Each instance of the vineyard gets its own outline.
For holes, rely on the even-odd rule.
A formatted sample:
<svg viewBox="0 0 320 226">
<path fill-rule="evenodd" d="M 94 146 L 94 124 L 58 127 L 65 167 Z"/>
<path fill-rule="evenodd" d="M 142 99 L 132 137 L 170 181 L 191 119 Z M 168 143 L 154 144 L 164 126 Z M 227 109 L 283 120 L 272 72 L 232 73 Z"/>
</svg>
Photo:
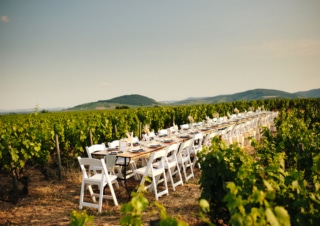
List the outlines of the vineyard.
<svg viewBox="0 0 320 226">
<path fill-rule="evenodd" d="M 161 107 L 92 111 L 41 113 L 36 111 L 31 114 L 13 114 L 0 116 L 0 170 L 13 176 L 13 190 L 23 181 L 23 174 L 25 167 L 35 167 L 46 175 L 46 168 L 57 169 L 57 147 L 60 151 L 62 167 L 77 166 L 76 157 L 85 155 L 84 147 L 94 143 L 104 143 L 124 137 L 128 131 L 132 131 L 136 135 L 141 136 L 143 126 L 148 124 L 151 130 L 157 131 L 162 128 L 167 128 L 174 124 L 180 125 L 188 122 L 188 116 L 191 115 L 195 121 L 201 121 L 208 117 L 212 118 L 217 114 L 223 116 L 233 112 L 236 107 L 240 112 L 244 112 L 250 108 L 258 109 L 262 106 L 267 110 L 280 112 L 279 117 L 274 120 L 277 130 L 276 136 L 267 130 L 263 130 L 264 136 L 260 142 L 252 140 L 256 153 L 252 155 L 246 154 L 236 145 L 226 146 L 216 137 L 211 147 L 200 153 L 201 171 L 200 186 L 202 190 L 201 198 L 207 199 L 211 207 L 208 216 L 212 222 L 223 217 L 224 221 L 234 225 L 316 225 L 320 217 L 320 141 L 319 137 L 320 125 L 320 99 L 273 99 L 269 100 L 241 101 L 208 105 Z"/>
</svg>

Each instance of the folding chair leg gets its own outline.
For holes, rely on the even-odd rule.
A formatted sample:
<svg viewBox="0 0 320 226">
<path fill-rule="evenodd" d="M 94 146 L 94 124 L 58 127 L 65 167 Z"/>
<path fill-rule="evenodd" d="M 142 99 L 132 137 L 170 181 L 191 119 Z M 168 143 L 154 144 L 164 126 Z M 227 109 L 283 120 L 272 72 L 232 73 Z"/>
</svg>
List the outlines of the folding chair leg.
<svg viewBox="0 0 320 226">
<path fill-rule="evenodd" d="M 93 202 L 96 202 L 96 196 L 95 198 L 94 193 L 91 185 L 88 185 L 87 187 L 89 191 L 90 195 L 92 198 Z"/>
</svg>

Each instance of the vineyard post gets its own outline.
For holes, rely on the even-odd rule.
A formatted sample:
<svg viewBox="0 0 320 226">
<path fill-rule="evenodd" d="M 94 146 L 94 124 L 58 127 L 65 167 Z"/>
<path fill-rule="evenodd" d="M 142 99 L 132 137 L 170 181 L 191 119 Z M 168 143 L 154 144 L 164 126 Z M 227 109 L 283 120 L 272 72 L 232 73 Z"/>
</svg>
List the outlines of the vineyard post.
<svg viewBox="0 0 320 226">
<path fill-rule="evenodd" d="M 58 134 L 56 134 L 56 146 L 57 150 L 58 162 L 59 180 L 63 179 L 62 178 L 61 171 L 61 163 L 60 150 L 59 145 Z"/>
<path fill-rule="evenodd" d="M 117 137 L 117 127 L 118 126 L 114 125 L 114 135 L 115 133 L 114 139 L 118 138 Z"/>
<path fill-rule="evenodd" d="M 91 128 L 89 131 L 90 142 L 91 146 L 93 145 L 92 134 Z"/>
<path fill-rule="evenodd" d="M 139 135 L 138 133 L 139 137 L 139 141 L 142 137 L 142 133 L 141 135 L 142 131 L 142 122 L 140 122 L 139 125 Z"/>
</svg>

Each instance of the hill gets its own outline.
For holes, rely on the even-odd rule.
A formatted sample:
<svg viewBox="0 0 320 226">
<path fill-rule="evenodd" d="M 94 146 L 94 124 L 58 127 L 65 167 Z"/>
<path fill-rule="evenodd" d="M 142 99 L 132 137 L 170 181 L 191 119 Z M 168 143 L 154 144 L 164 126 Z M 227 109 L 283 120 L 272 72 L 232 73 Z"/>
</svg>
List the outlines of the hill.
<svg viewBox="0 0 320 226">
<path fill-rule="evenodd" d="M 319 98 L 320 96 L 320 89 L 313 89 L 308 91 L 304 91 L 293 93 L 296 95 L 300 97 L 311 98 Z"/>
<path fill-rule="evenodd" d="M 227 102 L 231 102 L 239 100 L 257 100 L 275 98 L 298 98 L 299 96 L 297 95 L 282 91 L 269 89 L 253 89 L 255 90 L 250 90 L 238 93 L 226 95 L 221 95 L 212 97 L 194 98 L 189 98 L 185 100 L 180 101 L 173 103 L 178 105 L 185 104 L 207 104 L 214 103 Z"/>
<path fill-rule="evenodd" d="M 70 110 L 91 110 L 95 109 L 99 110 L 106 109 L 113 109 L 117 107 L 121 107 L 125 106 L 131 108 L 143 106 L 152 106 L 161 105 L 161 103 L 159 103 L 153 99 L 141 95 L 135 94 L 131 95 L 125 95 L 114 98 L 107 100 L 100 100 L 96 102 L 87 103 L 75 106 L 75 107 L 67 109 Z"/>
<path fill-rule="evenodd" d="M 132 95 L 126 95 L 114 98 L 107 100 L 101 100 L 97 102 L 104 103 L 117 103 L 125 105 L 139 105 L 137 106 L 146 105 L 155 105 L 159 104 L 159 103 L 155 101 L 155 100 L 141 95 L 136 94 Z"/>
<path fill-rule="evenodd" d="M 232 94 L 224 95 L 220 95 L 212 97 L 191 97 L 184 100 L 178 101 L 174 101 L 158 102 L 155 100 L 138 94 L 128 95 L 121 96 L 107 100 L 101 100 L 94 102 L 83 104 L 67 109 L 70 110 L 82 110 L 105 109 L 113 109 L 124 106 L 132 108 L 143 106 L 175 105 L 188 105 L 205 104 L 209 104 L 225 102 L 231 102 L 239 100 L 256 100 L 276 98 L 320 98 L 320 89 L 315 89 L 307 91 L 303 91 L 294 93 L 290 93 L 278 90 L 268 89 L 254 89 Z"/>
</svg>

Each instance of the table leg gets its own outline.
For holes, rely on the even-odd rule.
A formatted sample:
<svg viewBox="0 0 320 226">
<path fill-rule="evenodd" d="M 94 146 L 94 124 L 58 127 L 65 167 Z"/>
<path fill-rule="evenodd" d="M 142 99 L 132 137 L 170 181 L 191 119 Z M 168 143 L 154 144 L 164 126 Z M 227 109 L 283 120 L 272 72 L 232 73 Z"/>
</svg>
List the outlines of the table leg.
<svg viewBox="0 0 320 226">
<path fill-rule="evenodd" d="M 124 180 L 124 184 L 128 197 L 128 201 L 130 201 L 131 197 L 129 189 L 127 185 L 127 166 L 128 166 L 130 162 L 130 158 L 126 157 L 121 157 L 124 158 L 124 164 L 122 164 L 124 165 L 118 164 L 124 167 L 123 178 L 123 179 L 118 178 L 121 180 Z M 128 160 L 128 164 L 127 162 Z"/>
</svg>

